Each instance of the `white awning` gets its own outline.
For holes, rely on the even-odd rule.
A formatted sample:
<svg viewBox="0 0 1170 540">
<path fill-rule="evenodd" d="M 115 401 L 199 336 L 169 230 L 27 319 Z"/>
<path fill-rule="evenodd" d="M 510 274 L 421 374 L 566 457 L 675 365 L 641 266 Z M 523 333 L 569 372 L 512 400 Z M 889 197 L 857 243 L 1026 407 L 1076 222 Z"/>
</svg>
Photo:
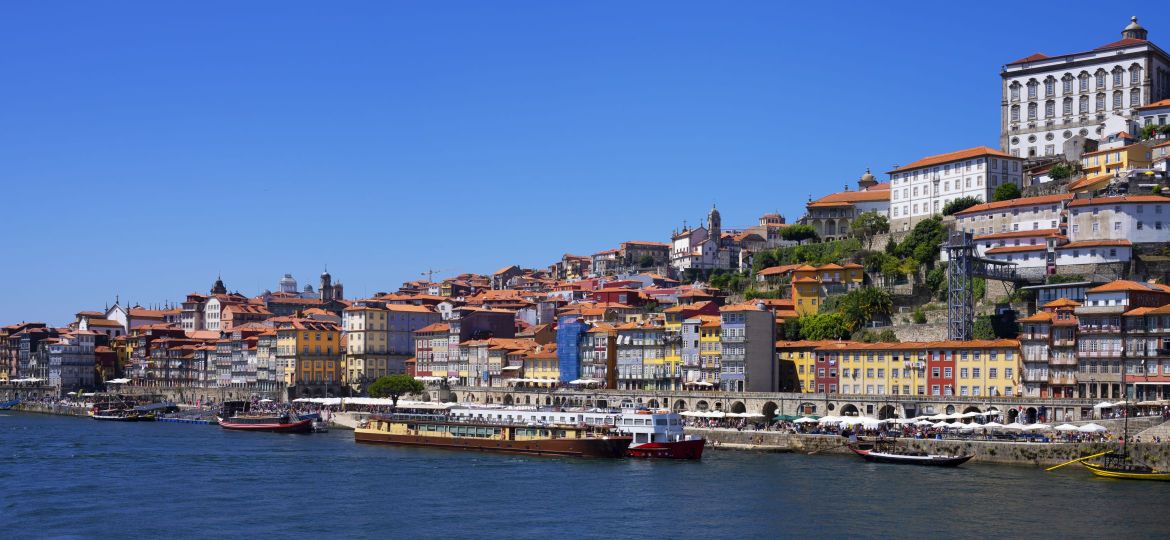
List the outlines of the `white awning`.
<svg viewBox="0 0 1170 540">
<path fill-rule="evenodd" d="M 1053 428 L 1057 431 L 1068 432 L 1079 430 L 1077 426 L 1065 423 L 1067 424 L 1062 424 Z"/>
<path fill-rule="evenodd" d="M 118 379 L 114 379 L 107 381 L 106 380 L 106 384 L 126 384 L 131 382 L 131 379 L 125 378 L 116 378 Z"/>
<path fill-rule="evenodd" d="M 501 371 L 518 370 L 522 369 L 522 366 L 508 366 L 501 368 Z"/>
<path fill-rule="evenodd" d="M 1099 433 L 1109 431 L 1105 427 L 1094 423 L 1091 423 L 1080 426 L 1077 430 L 1078 432 L 1087 433 Z"/>
</svg>

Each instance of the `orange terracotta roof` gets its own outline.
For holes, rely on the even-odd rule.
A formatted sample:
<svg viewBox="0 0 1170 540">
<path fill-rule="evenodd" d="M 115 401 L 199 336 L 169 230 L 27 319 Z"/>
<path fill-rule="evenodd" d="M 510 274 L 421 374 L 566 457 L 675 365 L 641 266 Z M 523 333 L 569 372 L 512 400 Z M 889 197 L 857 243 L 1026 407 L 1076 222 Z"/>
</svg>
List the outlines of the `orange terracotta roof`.
<svg viewBox="0 0 1170 540">
<path fill-rule="evenodd" d="M 422 306 L 410 304 L 388 304 L 386 307 L 386 311 L 399 312 L 428 313 L 433 313 L 435 312 L 426 306 Z"/>
<path fill-rule="evenodd" d="M 770 267 L 760 270 L 757 275 L 765 276 L 786 274 L 796 269 L 802 265 L 796 264 L 785 265 Z"/>
<path fill-rule="evenodd" d="M 1137 110 L 1144 110 L 1160 108 L 1166 107 L 1170 107 L 1170 99 L 1164 99 L 1159 101 L 1151 103 L 1147 105 L 1135 108 Z"/>
<path fill-rule="evenodd" d="M 1131 291 L 1146 292 L 1155 291 L 1160 289 L 1152 285 L 1129 280 L 1115 280 L 1115 281 L 1092 288 L 1086 291 L 1090 293 L 1107 292 L 1120 292 Z"/>
<path fill-rule="evenodd" d="M 1131 38 L 1125 38 L 1120 40 L 1109 43 L 1096 48 L 1095 50 L 1100 50 L 1124 47 L 1138 45 L 1144 45 L 1150 43 L 1146 40 Z"/>
<path fill-rule="evenodd" d="M 1052 312 L 1040 311 L 1030 316 L 1018 319 L 1018 322 L 1029 323 L 1047 323 L 1051 322 L 1054 316 Z"/>
<path fill-rule="evenodd" d="M 1071 199 L 1073 196 L 1070 194 L 1056 194 L 1043 196 L 1023 198 L 979 204 L 955 213 L 956 216 L 978 213 L 993 210 L 1037 205 L 1043 205 L 1061 202 Z"/>
<path fill-rule="evenodd" d="M 934 155 L 922 158 L 907 165 L 902 166 L 890 172 L 898 172 L 915 169 L 962 160 L 985 156 L 994 156 L 998 157 L 1011 158 L 1012 156 L 990 147 L 982 146 L 943 154 Z"/>
<path fill-rule="evenodd" d="M 1170 203 L 1170 198 L 1157 195 L 1131 195 L 1127 196 L 1104 197 L 1090 198 L 1078 198 L 1069 203 L 1070 207 L 1132 203 Z"/>
<path fill-rule="evenodd" d="M 1121 147 L 1105 149 L 1089 152 L 1082 154 L 1082 157 L 1095 155 L 1104 154 L 1126 150 L 1136 147 L 1139 144 L 1135 143 Z"/>
<path fill-rule="evenodd" d="M 414 332 L 418 333 L 449 332 L 450 328 L 449 324 L 444 322 L 436 323 L 420 328 Z"/>
<path fill-rule="evenodd" d="M 128 310 L 128 314 L 132 317 L 141 318 L 147 318 L 160 319 L 164 318 L 164 311 L 158 310 L 152 310 L 140 308 L 132 308 Z"/>
<path fill-rule="evenodd" d="M 845 191 L 834 193 L 827 195 L 805 205 L 810 208 L 832 206 L 842 206 L 862 202 L 867 202 L 888 201 L 890 198 L 890 192 L 887 185 L 886 189 L 874 189 L 854 191 Z"/>
<path fill-rule="evenodd" d="M 1155 308 L 1149 307 L 1140 307 L 1127 311 L 1122 315 L 1126 316 L 1143 316 L 1149 313 L 1149 312 Z"/>
<path fill-rule="evenodd" d="M 1046 245 L 1026 245 L 1022 246 L 1003 246 L 986 249 L 985 254 L 989 255 L 1009 253 L 1016 253 L 1038 251 L 1046 250 Z"/>
<path fill-rule="evenodd" d="M 1128 247 L 1132 246 L 1132 241 L 1124 239 L 1103 239 L 1099 240 L 1085 240 L 1072 242 L 1056 247 L 1061 250 L 1082 248 L 1101 247 Z"/>
<path fill-rule="evenodd" d="M 1046 237 L 1058 233 L 1058 229 L 1036 229 L 1038 230 L 1012 231 L 975 236 L 973 238 L 975 242 L 986 240 L 1033 237 Z"/>
<path fill-rule="evenodd" d="M 1087 176 L 1070 183 L 1067 188 L 1070 192 L 1083 191 L 1114 178 L 1114 173 L 1104 173 L 1092 176 Z"/>
<path fill-rule="evenodd" d="M 1064 297 L 1051 301 L 1047 303 L 1042 306 L 1044 308 L 1073 307 L 1077 307 L 1082 304 Z"/>
<path fill-rule="evenodd" d="M 1008 63 L 1008 65 L 1013 65 L 1027 63 L 1046 59 L 1051 58 L 1043 53 L 1035 53 L 1028 56 Z"/>
</svg>

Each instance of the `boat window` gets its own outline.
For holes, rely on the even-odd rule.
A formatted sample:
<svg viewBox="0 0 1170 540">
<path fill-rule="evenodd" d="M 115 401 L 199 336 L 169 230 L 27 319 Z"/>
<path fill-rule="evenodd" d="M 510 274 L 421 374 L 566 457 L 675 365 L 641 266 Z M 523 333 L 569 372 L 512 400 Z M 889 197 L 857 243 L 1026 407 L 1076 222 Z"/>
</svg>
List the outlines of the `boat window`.
<svg viewBox="0 0 1170 540">
<path fill-rule="evenodd" d="M 541 430 L 540 433 L 541 436 L 548 437 L 550 433 L 550 431 L 546 429 L 545 430 Z"/>
<path fill-rule="evenodd" d="M 654 424 L 660 426 L 664 426 L 668 425 L 667 419 L 656 419 Z"/>
</svg>

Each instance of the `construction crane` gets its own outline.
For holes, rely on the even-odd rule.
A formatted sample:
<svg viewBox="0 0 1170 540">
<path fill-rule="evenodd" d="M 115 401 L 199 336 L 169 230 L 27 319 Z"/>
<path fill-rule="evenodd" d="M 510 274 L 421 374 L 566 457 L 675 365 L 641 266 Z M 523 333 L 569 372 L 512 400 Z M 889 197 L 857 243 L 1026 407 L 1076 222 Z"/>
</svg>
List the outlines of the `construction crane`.
<svg viewBox="0 0 1170 540">
<path fill-rule="evenodd" d="M 442 272 L 446 271 L 448 270 L 428 268 L 427 270 L 420 273 L 420 276 L 426 276 L 428 283 L 433 283 L 433 275 Z"/>
</svg>

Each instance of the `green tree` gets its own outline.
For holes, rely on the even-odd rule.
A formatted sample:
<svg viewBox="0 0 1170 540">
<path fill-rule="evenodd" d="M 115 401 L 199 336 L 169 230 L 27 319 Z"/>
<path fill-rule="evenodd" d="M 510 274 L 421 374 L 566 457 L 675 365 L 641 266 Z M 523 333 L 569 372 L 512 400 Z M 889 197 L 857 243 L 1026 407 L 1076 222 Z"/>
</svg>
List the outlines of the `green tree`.
<svg viewBox="0 0 1170 540">
<path fill-rule="evenodd" d="M 1050 168 L 1048 175 L 1052 180 L 1063 180 L 1069 178 L 1073 175 L 1074 171 L 1073 167 L 1071 165 L 1064 163 L 1057 163 Z"/>
<path fill-rule="evenodd" d="M 916 324 L 924 324 L 928 321 L 925 314 L 921 307 L 914 309 L 912 316 L 913 316 L 913 322 Z"/>
<path fill-rule="evenodd" d="M 996 188 L 993 195 L 993 201 L 1003 201 L 1017 199 L 1022 195 L 1020 189 L 1015 183 L 1005 183 Z"/>
<path fill-rule="evenodd" d="M 418 394 L 424 392 L 424 385 L 413 377 L 406 374 L 394 374 L 396 375 L 383 376 L 376 380 L 370 385 L 368 390 L 371 397 L 381 398 L 388 397 L 392 399 L 393 407 L 396 408 L 399 398 L 404 395 L 413 394 Z"/>
<path fill-rule="evenodd" d="M 947 232 L 940 217 L 934 216 L 916 223 L 910 234 L 900 243 L 896 246 L 894 255 L 904 259 L 912 258 L 919 264 L 931 270 L 938 257 L 940 245 L 946 240 Z"/>
<path fill-rule="evenodd" d="M 817 313 L 819 314 L 805 316 L 800 318 L 800 332 L 803 340 L 828 340 L 847 339 L 851 333 L 845 325 L 842 316 L 836 313 Z"/>
<path fill-rule="evenodd" d="M 898 342 L 899 340 L 894 330 L 887 328 L 878 333 L 878 341 L 883 342 L 891 343 Z"/>
<path fill-rule="evenodd" d="M 926 284 L 933 297 L 940 298 L 942 294 L 946 289 L 946 265 L 939 265 L 927 272 L 926 280 Z"/>
<path fill-rule="evenodd" d="M 654 258 L 650 255 L 643 255 L 639 260 L 639 268 L 649 268 L 654 266 L 655 264 Z"/>
<path fill-rule="evenodd" d="M 885 214 L 879 213 L 875 211 L 868 211 L 860 214 L 851 222 L 850 229 L 852 234 L 866 243 L 868 249 L 872 249 L 872 243 L 873 237 L 879 234 L 884 234 L 889 232 L 889 221 Z"/>
<path fill-rule="evenodd" d="M 976 317 L 973 332 L 973 338 L 981 340 L 991 340 L 996 338 L 994 326 L 990 316 L 986 315 Z"/>
<path fill-rule="evenodd" d="M 889 292 L 883 289 L 872 287 L 863 287 L 832 298 L 825 309 L 840 315 L 843 326 L 850 332 L 856 331 L 872 321 L 878 316 L 889 316 L 893 311 L 893 303 Z"/>
<path fill-rule="evenodd" d="M 793 224 L 781 229 L 780 234 L 783 239 L 790 241 L 794 241 L 799 244 L 803 244 L 805 240 L 812 240 L 820 238 L 812 226 L 803 224 Z"/>
<path fill-rule="evenodd" d="M 971 196 L 964 196 L 952 200 L 945 204 L 942 209 L 942 213 L 945 217 L 982 203 L 978 198 Z"/>
</svg>

